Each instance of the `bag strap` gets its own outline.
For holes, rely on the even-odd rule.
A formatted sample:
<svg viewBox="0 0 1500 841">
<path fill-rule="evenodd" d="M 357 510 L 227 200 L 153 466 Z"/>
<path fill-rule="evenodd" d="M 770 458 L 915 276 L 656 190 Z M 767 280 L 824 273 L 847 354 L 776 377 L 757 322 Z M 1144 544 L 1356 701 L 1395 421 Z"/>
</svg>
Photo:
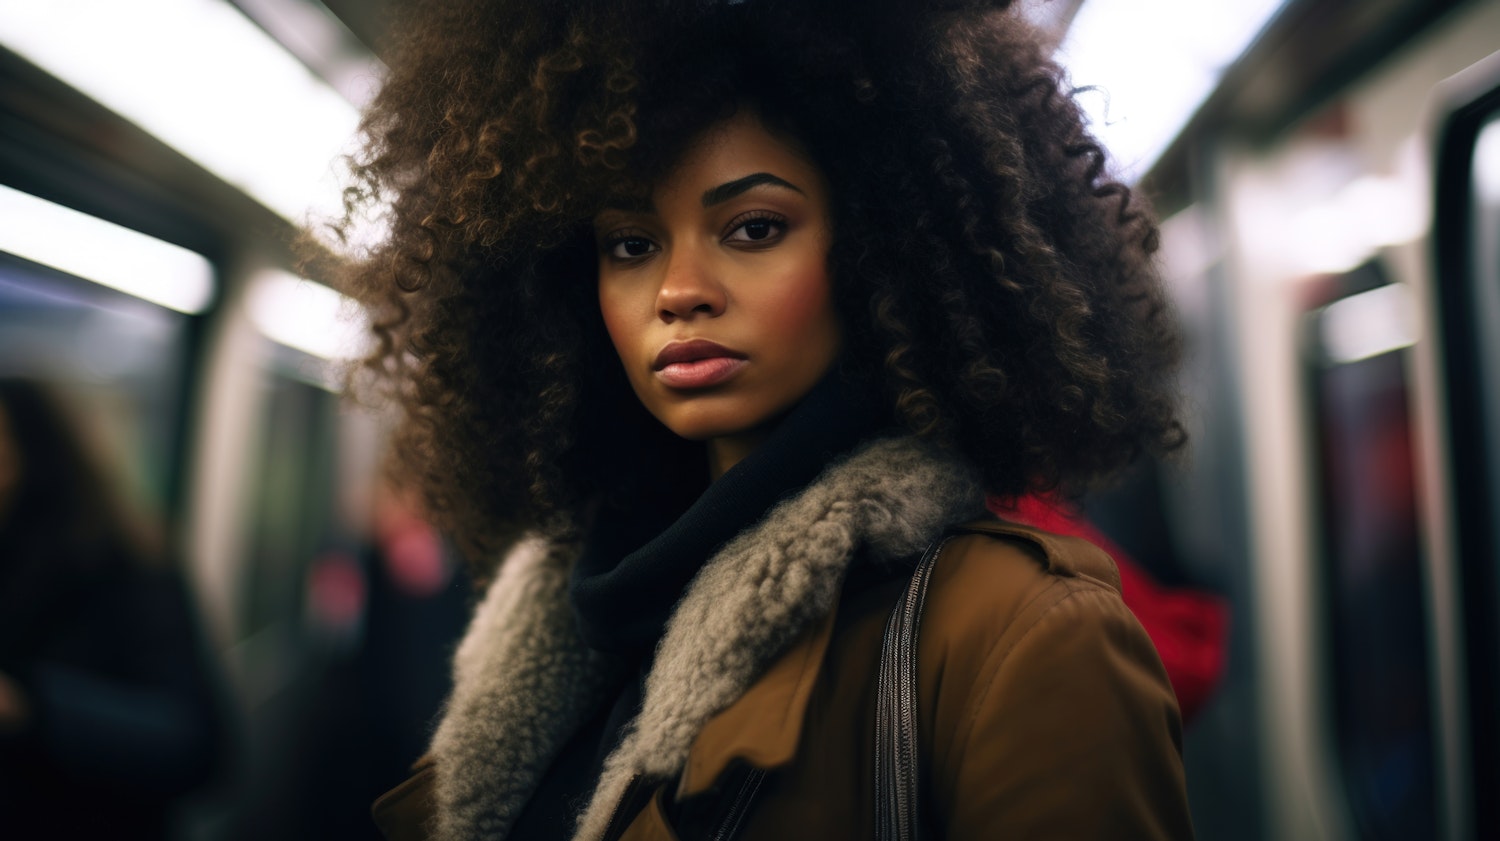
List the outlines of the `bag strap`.
<svg viewBox="0 0 1500 841">
<path fill-rule="evenodd" d="M 920 769 L 917 742 L 917 687 L 916 648 L 921 615 L 933 567 L 950 537 L 973 530 L 958 528 L 941 535 L 925 549 L 906 589 L 885 625 L 877 681 L 875 744 L 876 839 L 880 841 L 919 841 L 923 837 L 918 807 Z M 748 775 L 727 816 L 711 838 L 729 840 L 738 835 L 744 817 L 759 790 L 765 772 L 755 770 Z"/>
<path fill-rule="evenodd" d="M 919 804 L 920 765 L 917 744 L 917 681 L 916 652 L 921 616 L 933 567 L 952 533 L 937 538 L 925 550 L 902 597 L 885 625 L 878 675 L 875 731 L 875 776 L 876 838 L 880 841 L 917 841 L 922 837 Z"/>
</svg>

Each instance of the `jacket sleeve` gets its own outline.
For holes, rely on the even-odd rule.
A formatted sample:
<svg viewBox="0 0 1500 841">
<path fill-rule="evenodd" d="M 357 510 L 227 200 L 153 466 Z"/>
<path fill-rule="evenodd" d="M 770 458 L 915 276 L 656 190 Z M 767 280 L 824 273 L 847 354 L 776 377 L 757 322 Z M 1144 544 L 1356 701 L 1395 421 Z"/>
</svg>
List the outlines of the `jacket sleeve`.
<svg viewBox="0 0 1500 841">
<path fill-rule="evenodd" d="M 1074 580 L 1063 584 L 1069 591 L 1025 627 L 1009 629 L 992 647 L 968 699 L 951 752 L 934 771 L 935 798 L 950 838 L 1186 839 L 1192 836 L 1180 755 L 1180 721 L 1173 692 L 1149 638 L 1115 593 Z"/>
</svg>

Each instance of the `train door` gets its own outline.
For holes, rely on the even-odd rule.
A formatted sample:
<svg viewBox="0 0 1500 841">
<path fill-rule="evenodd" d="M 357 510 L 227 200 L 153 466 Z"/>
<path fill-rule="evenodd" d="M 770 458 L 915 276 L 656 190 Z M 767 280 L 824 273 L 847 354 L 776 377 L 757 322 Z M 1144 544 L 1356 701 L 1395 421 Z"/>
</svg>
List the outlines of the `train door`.
<svg viewBox="0 0 1500 841">
<path fill-rule="evenodd" d="M 1432 287 L 1435 321 L 1441 333 L 1442 409 L 1446 422 L 1446 479 L 1452 528 L 1453 572 L 1458 585 L 1460 651 L 1467 690 L 1456 703 L 1474 798 L 1474 827 L 1477 837 L 1500 837 L 1500 710 L 1500 441 L 1495 431 L 1500 429 L 1500 52 L 1448 82 L 1441 101 L 1436 156 L 1434 243 L 1436 274 Z"/>
</svg>

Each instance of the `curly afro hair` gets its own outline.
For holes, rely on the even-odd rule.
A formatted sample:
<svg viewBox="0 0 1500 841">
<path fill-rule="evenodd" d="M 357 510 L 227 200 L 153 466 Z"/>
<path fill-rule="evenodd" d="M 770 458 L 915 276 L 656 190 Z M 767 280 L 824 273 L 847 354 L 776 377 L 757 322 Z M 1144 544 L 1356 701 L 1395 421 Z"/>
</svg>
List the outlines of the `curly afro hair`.
<svg viewBox="0 0 1500 841">
<path fill-rule="evenodd" d="M 539 3 L 532 0 L 448 0 L 411 5 L 387 52 L 391 74 L 366 114 L 344 228 L 364 206 L 386 206 L 390 235 L 341 267 L 342 285 L 373 309 L 379 347 L 364 364 L 404 410 L 395 449 L 399 469 L 422 484 L 433 516 L 472 558 L 485 557 L 526 530 L 576 537 L 591 503 L 622 488 L 634 460 L 673 444 L 637 405 L 603 329 L 596 302 L 596 251 L 588 223 L 609 198 L 643 194 L 699 133 L 743 107 L 753 107 L 767 126 L 795 137 L 825 173 L 832 190 L 834 239 L 828 259 L 845 336 L 844 363 L 883 389 L 893 421 L 970 459 L 996 495 L 1085 487 L 1143 453 L 1172 450 L 1183 442 L 1172 385 L 1179 345 L 1152 260 L 1159 238 L 1151 215 L 1124 185 L 1108 180 L 1105 160 L 1048 49 L 1009 3 L 788 0 Z"/>
</svg>

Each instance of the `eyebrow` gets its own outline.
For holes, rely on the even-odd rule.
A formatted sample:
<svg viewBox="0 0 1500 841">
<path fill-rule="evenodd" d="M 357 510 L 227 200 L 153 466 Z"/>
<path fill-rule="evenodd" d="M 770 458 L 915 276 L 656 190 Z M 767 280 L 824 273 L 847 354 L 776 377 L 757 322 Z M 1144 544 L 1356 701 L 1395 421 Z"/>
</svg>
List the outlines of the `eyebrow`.
<svg viewBox="0 0 1500 841">
<path fill-rule="evenodd" d="M 804 191 L 787 181 L 767 172 L 758 172 L 715 187 L 705 191 L 702 197 L 702 206 L 707 208 L 729 200 L 755 187 L 767 184 L 791 190 L 804 195 Z"/>
</svg>

